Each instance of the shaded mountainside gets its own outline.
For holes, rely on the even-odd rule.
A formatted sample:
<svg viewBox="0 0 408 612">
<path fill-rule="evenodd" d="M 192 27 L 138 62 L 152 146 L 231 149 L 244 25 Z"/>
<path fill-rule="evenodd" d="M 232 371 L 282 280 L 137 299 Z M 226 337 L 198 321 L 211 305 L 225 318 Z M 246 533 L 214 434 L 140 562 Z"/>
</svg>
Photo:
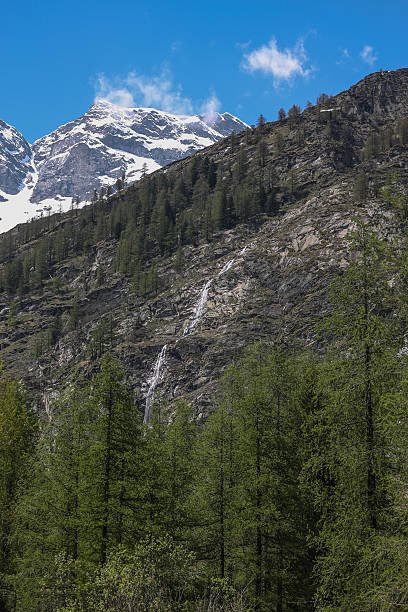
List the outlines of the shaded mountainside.
<svg viewBox="0 0 408 612">
<path fill-rule="evenodd" d="M 111 350 L 119 356 L 141 411 L 155 382 L 155 399 L 171 400 L 183 397 L 193 402 L 200 414 L 211 410 L 215 386 L 221 372 L 239 355 L 243 347 L 261 337 L 284 342 L 294 336 L 300 344 L 316 344 L 315 323 L 328 308 L 329 283 L 348 263 L 347 233 L 352 229 L 356 212 L 378 224 L 383 234 L 397 232 L 398 218 L 382 197 L 380 188 L 397 178 L 401 190 L 407 182 L 408 154 L 408 69 L 372 74 L 348 90 L 300 114 L 294 108 L 286 120 L 269 123 L 228 138 L 156 172 L 108 199 L 100 199 L 88 208 L 22 225 L 0 238 L 3 291 L 0 295 L 1 355 L 11 373 L 20 376 L 41 395 L 46 409 L 53 390 L 80 372 L 94 372 L 102 354 Z M 160 353 L 163 357 L 159 373 L 153 369 Z"/>
</svg>

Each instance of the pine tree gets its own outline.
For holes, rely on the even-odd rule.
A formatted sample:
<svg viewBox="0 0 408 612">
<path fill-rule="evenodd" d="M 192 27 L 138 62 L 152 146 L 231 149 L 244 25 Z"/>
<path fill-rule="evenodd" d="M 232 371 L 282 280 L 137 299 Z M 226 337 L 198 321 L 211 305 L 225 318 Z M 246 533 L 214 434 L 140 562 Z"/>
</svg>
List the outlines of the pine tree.
<svg viewBox="0 0 408 612">
<path fill-rule="evenodd" d="M 0 368 L 0 610 L 11 610 L 14 597 L 14 592 L 11 577 L 15 570 L 15 559 L 13 553 L 13 530 L 15 523 L 15 509 L 19 484 L 28 482 L 28 468 L 34 440 L 34 429 L 35 421 L 28 407 L 28 399 L 23 391 L 16 382 L 9 379 Z"/>
<path fill-rule="evenodd" d="M 190 537 L 189 533 L 191 528 L 191 509 L 189 502 L 193 485 L 193 451 L 197 434 L 197 426 L 194 420 L 191 407 L 186 404 L 178 403 L 174 416 L 166 431 L 163 443 L 161 458 L 165 474 L 163 495 L 167 498 L 164 502 L 165 507 L 163 520 L 165 532 L 171 536 L 175 541 L 189 541 Z"/>
<path fill-rule="evenodd" d="M 264 127 L 266 123 L 266 119 L 265 118 L 261 113 L 257 121 L 257 127 L 261 133 L 264 131 Z"/>
<path fill-rule="evenodd" d="M 136 521 L 136 509 L 132 500 L 133 483 L 140 468 L 139 460 L 140 418 L 131 402 L 130 397 L 123 382 L 123 372 L 120 365 L 108 354 L 102 361 L 101 370 L 94 382 L 89 400 L 91 412 L 96 416 L 93 427 L 94 442 L 90 444 L 85 478 L 89 504 L 85 511 L 89 519 L 89 537 L 88 544 L 91 557 L 104 563 L 109 549 L 116 544 L 133 540 L 132 530 Z"/>
<path fill-rule="evenodd" d="M 331 335 L 336 339 L 335 349 L 338 357 L 332 357 L 323 368 L 320 377 L 321 409 L 313 417 L 315 424 L 311 435 L 320 441 L 310 468 L 319 477 L 314 482 L 315 503 L 322 516 L 318 540 L 320 551 L 317 568 L 320 581 L 319 600 L 321 609 L 373 609 L 367 602 L 368 594 L 375 588 L 377 577 L 373 547 L 375 541 L 386 535 L 390 512 L 389 464 L 396 447 L 384 428 L 384 422 L 395 419 L 397 415 L 385 413 L 382 398 L 383 394 L 391 391 L 397 380 L 398 320 L 389 316 L 393 298 L 389 281 L 394 276 L 388 247 L 359 221 L 353 241 L 355 258 L 333 289 L 334 312 L 328 317 L 327 325 Z"/>
<path fill-rule="evenodd" d="M 261 139 L 258 144 L 257 149 L 258 161 L 259 159 L 259 165 L 261 168 L 265 166 L 266 158 L 268 152 L 268 148 L 266 143 L 265 140 Z"/>
<path fill-rule="evenodd" d="M 235 462 L 236 444 L 233 417 L 227 390 L 216 412 L 208 419 L 195 451 L 195 482 L 191 502 L 193 509 L 193 520 L 196 525 L 192 533 L 192 540 L 197 551 L 199 558 L 205 560 L 210 574 L 223 578 L 235 570 L 235 557 L 238 543 L 234 535 L 235 522 L 234 511 L 234 501 L 236 501 L 236 467 Z"/>
<path fill-rule="evenodd" d="M 233 504 L 234 535 L 242 551 L 242 557 L 235 562 L 241 584 L 251 583 L 258 609 L 274 609 L 281 611 L 291 605 L 293 609 L 303 610 L 310 595 L 310 562 L 306 545 L 307 527 L 304 520 L 304 502 L 298 486 L 298 480 L 301 469 L 300 453 L 295 452 L 301 447 L 301 416 L 294 391 L 297 387 L 295 366 L 277 350 L 269 354 L 262 346 L 255 346 L 237 367 L 231 369 L 226 379 L 235 426 L 234 437 L 236 441 Z"/>
</svg>

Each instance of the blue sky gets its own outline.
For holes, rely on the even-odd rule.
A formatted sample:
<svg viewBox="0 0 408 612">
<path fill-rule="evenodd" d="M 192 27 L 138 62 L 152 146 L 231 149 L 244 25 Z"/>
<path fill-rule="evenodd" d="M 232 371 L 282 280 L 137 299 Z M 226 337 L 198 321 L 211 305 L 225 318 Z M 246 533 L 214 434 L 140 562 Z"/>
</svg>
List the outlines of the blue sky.
<svg viewBox="0 0 408 612">
<path fill-rule="evenodd" d="M 5 0 L 0 7 L 1 36 L 0 59 L 0 118 L 13 125 L 32 141 L 84 113 L 98 95 L 126 105 L 153 106 L 175 112 L 199 112 L 209 109 L 231 112 L 252 125 L 262 112 L 268 120 L 274 120 L 280 107 L 288 108 L 294 103 L 303 106 L 322 92 L 335 94 L 356 82 L 369 72 L 407 67 L 408 0 L 402 0 L 282 1 L 207 1 L 200 3 L 189 1 L 144 1 L 70 0 L 66 2 Z"/>
</svg>

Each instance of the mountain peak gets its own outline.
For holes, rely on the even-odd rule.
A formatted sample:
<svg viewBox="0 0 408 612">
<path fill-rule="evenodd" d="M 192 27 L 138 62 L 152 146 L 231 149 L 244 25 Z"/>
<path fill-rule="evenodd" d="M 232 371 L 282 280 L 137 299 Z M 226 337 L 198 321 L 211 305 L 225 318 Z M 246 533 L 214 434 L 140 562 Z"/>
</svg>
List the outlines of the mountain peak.
<svg viewBox="0 0 408 612">
<path fill-rule="evenodd" d="M 126 108 L 100 98 L 95 100 L 87 112 L 77 119 L 61 126 L 49 134 L 36 141 L 31 147 L 17 130 L 0 121 L 0 196 L 2 203 L 0 231 L 6 231 L 18 223 L 28 220 L 35 212 L 65 210 L 69 208 L 73 198 L 89 202 L 94 190 L 113 185 L 125 173 L 127 185 L 139 179 L 144 171 L 151 172 L 213 144 L 233 131 L 237 132 L 245 129 L 246 124 L 229 114 L 213 113 L 211 117 L 195 115 L 177 115 L 153 108 L 138 107 Z"/>
</svg>

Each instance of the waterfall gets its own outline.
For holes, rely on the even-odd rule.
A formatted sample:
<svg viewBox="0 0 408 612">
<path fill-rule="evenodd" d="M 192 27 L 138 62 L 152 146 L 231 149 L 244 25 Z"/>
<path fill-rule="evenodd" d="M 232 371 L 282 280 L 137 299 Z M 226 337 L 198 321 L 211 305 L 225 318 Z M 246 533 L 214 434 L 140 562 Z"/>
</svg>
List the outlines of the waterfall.
<svg viewBox="0 0 408 612">
<path fill-rule="evenodd" d="M 154 400 L 154 393 L 156 388 L 160 381 L 162 370 L 165 360 L 166 355 L 167 345 L 164 345 L 159 353 L 154 365 L 153 371 L 152 375 L 149 380 L 149 386 L 146 399 L 144 418 L 144 423 L 147 424 L 150 422 L 152 415 L 152 411 Z"/>
<path fill-rule="evenodd" d="M 193 318 L 191 322 L 187 325 L 183 332 L 183 336 L 189 335 L 195 328 L 199 322 L 202 317 L 204 313 L 208 297 L 209 290 L 212 284 L 214 279 L 210 279 L 210 280 L 206 282 L 202 289 L 197 303 L 194 312 Z M 235 257 L 227 262 L 222 268 L 216 277 L 219 277 L 224 274 L 233 266 L 235 262 Z M 238 254 L 240 255 L 244 253 L 247 247 L 246 247 Z"/>
<path fill-rule="evenodd" d="M 200 294 L 199 299 L 195 308 L 194 313 L 193 319 L 187 326 L 184 330 L 183 336 L 190 334 L 195 328 L 202 317 L 204 312 L 208 297 L 208 293 L 214 279 L 210 279 L 210 280 L 206 282 Z"/>
<path fill-rule="evenodd" d="M 149 423 L 151 419 L 154 400 L 154 392 L 161 379 L 162 369 L 165 361 L 167 345 L 164 345 L 159 353 L 153 368 L 153 372 L 148 382 L 149 386 L 146 399 L 144 418 L 144 423 Z M 208 298 L 209 290 L 215 278 L 212 278 L 204 284 L 195 307 L 193 318 L 183 331 L 183 336 L 186 336 L 193 332 L 204 314 Z M 217 278 L 226 273 L 235 263 L 235 257 L 224 265 L 217 275 Z M 238 253 L 238 257 L 244 255 L 246 251 L 251 245 L 247 245 Z"/>
<path fill-rule="evenodd" d="M 218 278 L 219 277 L 228 271 L 232 266 L 235 262 L 235 258 L 226 263 L 218 274 Z"/>
</svg>

